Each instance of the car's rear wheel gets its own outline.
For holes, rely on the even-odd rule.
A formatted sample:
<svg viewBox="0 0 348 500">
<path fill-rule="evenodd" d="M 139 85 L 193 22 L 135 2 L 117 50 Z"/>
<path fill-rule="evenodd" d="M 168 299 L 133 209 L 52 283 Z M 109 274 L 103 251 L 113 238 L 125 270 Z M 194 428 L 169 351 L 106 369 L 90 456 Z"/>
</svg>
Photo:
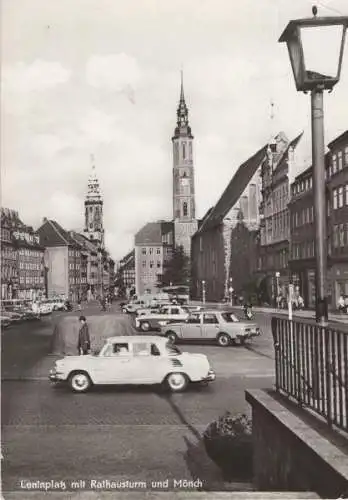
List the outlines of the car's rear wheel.
<svg viewBox="0 0 348 500">
<path fill-rule="evenodd" d="M 149 331 L 150 329 L 150 323 L 145 321 L 140 324 L 140 329 L 145 332 Z"/>
<path fill-rule="evenodd" d="M 179 372 L 174 372 L 169 374 L 166 378 L 166 384 L 168 388 L 171 392 L 181 392 L 185 390 L 188 384 L 188 379 L 186 375 L 186 374 Z"/>
<path fill-rule="evenodd" d="M 73 372 L 69 377 L 68 382 L 70 387 L 73 392 L 82 393 L 86 392 L 91 388 L 92 384 L 91 380 L 89 376 L 86 372 L 80 371 L 76 371 L 78 372 Z"/>
<path fill-rule="evenodd" d="M 172 343 L 176 343 L 178 339 L 177 334 L 173 331 L 169 331 L 165 333 L 165 337 Z"/>
<path fill-rule="evenodd" d="M 219 335 L 217 337 L 217 342 L 219 346 L 224 347 L 228 347 L 231 343 L 231 339 L 229 335 L 225 333 L 219 333 Z"/>
</svg>

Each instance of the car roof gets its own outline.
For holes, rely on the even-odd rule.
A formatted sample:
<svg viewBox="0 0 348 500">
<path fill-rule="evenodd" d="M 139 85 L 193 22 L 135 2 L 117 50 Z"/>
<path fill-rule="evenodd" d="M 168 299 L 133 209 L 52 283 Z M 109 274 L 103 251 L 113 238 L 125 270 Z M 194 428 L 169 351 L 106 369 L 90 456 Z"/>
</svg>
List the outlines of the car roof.
<svg viewBox="0 0 348 500">
<path fill-rule="evenodd" d="M 131 342 L 129 343 L 138 342 L 151 342 L 160 343 L 164 344 L 168 342 L 168 339 L 159 336 L 153 335 L 133 335 L 131 336 L 118 336 L 110 337 L 106 339 L 106 343 L 115 343 L 113 342 L 122 343 L 126 343 Z"/>
</svg>

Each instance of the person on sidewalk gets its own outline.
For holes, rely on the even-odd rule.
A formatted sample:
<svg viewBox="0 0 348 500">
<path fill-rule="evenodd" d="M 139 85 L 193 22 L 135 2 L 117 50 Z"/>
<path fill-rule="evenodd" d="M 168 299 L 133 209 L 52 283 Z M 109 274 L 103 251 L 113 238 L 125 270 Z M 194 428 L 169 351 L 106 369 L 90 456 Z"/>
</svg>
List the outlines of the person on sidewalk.
<svg viewBox="0 0 348 500">
<path fill-rule="evenodd" d="M 78 311 L 81 311 L 81 301 L 80 296 L 77 301 L 77 307 Z"/>
<path fill-rule="evenodd" d="M 345 308 L 345 301 L 343 296 L 342 294 L 339 298 L 338 303 L 338 311 L 341 313 L 343 313 Z"/>
<path fill-rule="evenodd" d="M 90 338 L 89 331 L 85 316 L 79 316 L 79 321 L 81 325 L 78 336 L 78 342 L 77 347 L 79 355 L 87 355 L 90 351 L 91 346 L 90 343 Z"/>
</svg>

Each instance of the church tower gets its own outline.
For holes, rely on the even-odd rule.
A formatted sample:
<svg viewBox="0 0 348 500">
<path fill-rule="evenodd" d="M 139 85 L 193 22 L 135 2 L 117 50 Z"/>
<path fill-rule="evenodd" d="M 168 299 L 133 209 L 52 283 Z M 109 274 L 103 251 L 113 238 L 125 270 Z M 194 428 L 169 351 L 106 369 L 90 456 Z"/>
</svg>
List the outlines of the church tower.
<svg viewBox="0 0 348 500">
<path fill-rule="evenodd" d="M 94 161 L 92 156 L 92 172 L 88 180 L 88 190 L 85 201 L 85 224 L 84 233 L 87 238 L 102 248 L 104 247 L 103 209 L 103 202 L 98 179 L 97 180 L 95 169 Z"/>
<path fill-rule="evenodd" d="M 197 221 L 195 218 L 195 201 L 194 178 L 193 155 L 193 137 L 189 123 L 188 116 L 188 110 L 185 100 L 183 82 L 183 74 L 181 71 L 181 87 L 180 98 L 177 113 L 177 124 L 172 138 L 173 148 L 173 215 L 175 235 L 175 246 L 183 245 L 186 255 L 190 256 L 191 241 L 191 237 L 196 231 L 198 227 Z"/>
</svg>

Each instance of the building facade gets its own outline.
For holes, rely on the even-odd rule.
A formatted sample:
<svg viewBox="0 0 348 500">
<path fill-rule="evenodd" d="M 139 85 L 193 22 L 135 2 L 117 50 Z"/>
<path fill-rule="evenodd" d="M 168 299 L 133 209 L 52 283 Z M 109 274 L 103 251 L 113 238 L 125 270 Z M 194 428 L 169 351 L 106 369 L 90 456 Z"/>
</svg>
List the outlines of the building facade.
<svg viewBox="0 0 348 500">
<path fill-rule="evenodd" d="M 44 253 L 44 249 L 40 242 L 39 235 L 34 231 L 32 227 L 23 223 L 16 211 L 7 209 L 1 209 L 1 219 L 2 259 L 2 287 L 1 291 L 2 295 L 2 299 L 13 299 L 34 300 L 45 295 L 46 291 L 45 282 Z"/>
<path fill-rule="evenodd" d="M 171 258 L 173 249 L 174 239 L 174 226 L 172 222 L 158 221 L 160 222 L 148 223 L 135 235 L 135 279 L 136 293 L 139 295 L 146 293 L 156 293 L 158 290 L 158 284 L 164 272 L 165 267 L 167 263 Z"/>
<path fill-rule="evenodd" d="M 120 285 L 124 286 L 124 291 L 128 296 L 131 290 L 135 290 L 136 286 L 135 279 L 135 250 L 133 250 L 124 257 L 119 261 L 118 266 L 117 275 L 117 279 Z"/>
<path fill-rule="evenodd" d="M 329 190 L 330 209 L 330 224 L 331 240 L 330 267 L 332 283 L 332 298 L 331 303 L 332 307 L 337 307 L 338 300 L 341 295 L 348 295 L 348 130 L 347 130 L 328 145 L 330 153 L 329 178 L 328 186 Z"/>
<path fill-rule="evenodd" d="M 45 260 L 47 268 L 47 288 L 49 297 L 59 296 L 63 296 L 73 301 L 82 300 L 86 288 L 85 265 L 85 257 L 82 255 L 84 251 L 81 245 L 64 229 L 55 221 L 44 218 L 43 223 L 38 229 L 38 233 L 42 244 L 45 248 Z"/>
<path fill-rule="evenodd" d="M 263 162 L 261 170 L 262 188 L 262 198 L 260 210 L 261 215 L 260 234 L 257 262 L 258 292 L 260 301 L 275 305 L 279 296 L 286 296 L 289 282 L 289 272 L 288 268 L 289 256 L 290 222 L 288 205 L 290 198 L 290 172 L 294 165 L 294 156 L 295 150 L 303 134 L 299 134 L 290 144 L 284 133 L 280 132 L 270 144 L 267 149 L 267 155 Z"/>
<path fill-rule="evenodd" d="M 234 239 L 239 229 L 234 231 L 241 219 L 243 219 L 243 226 L 249 234 L 256 230 L 260 220 L 258 208 L 258 203 L 260 194 L 259 169 L 266 155 L 267 145 L 265 145 L 238 168 L 232 179 L 215 206 L 208 211 L 192 238 L 191 257 L 191 275 L 192 285 L 191 294 L 193 298 L 201 299 L 204 291 L 207 300 L 218 301 L 229 296 L 231 287 L 235 288 L 233 284 L 234 273 L 238 273 L 242 261 L 233 252 Z M 255 260 L 250 244 L 255 238 L 247 236 L 244 242 L 247 246 L 249 255 L 248 260 L 250 268 Z M 245 276 L 247 280 L 250 274 L 246 270 Z M 246 231 L 242 231 L 244 239 Z M 243 212 L 246 216 L 244 220 Z"/>
<path fill-rule="evenodd" d="M 193 137 L 188 117 L 188 109 L 185 100 L 183 82 L 181 79 L 181 88 L 179 104 L 177 111 L 177 124 L 172 138 L 173 150 L 173 217 L 175 232 L 175 246 L 183 246 L 186 255 L 190 256 L 191 240 L 192 235 L 196 232 L 198 225 L 195 213 L 195 195 L 194 172 L 193 149 Z"/>
<path fill-rule="evenodd" d="M 336 309 L 340 295 L 348 295 L 348 146 L 348 130 L 328 145 L 329 150 L 326 156 L 326 195 L 327 231 L 327 290 L 328 304 L 331 309 Z M 315 279 L 316 275 L 315 246 L 315 219 L 313 189 L 313 168 L 310 167 L 296 177 L 291 187 L 292 196 L 289 207 L 290 211 L 291 230 L 290 251 L 291 258 L 289 263 L 292 280 L 304 300 L 305 307 L 314 308 L 316 301 Z"/>
</svg>

